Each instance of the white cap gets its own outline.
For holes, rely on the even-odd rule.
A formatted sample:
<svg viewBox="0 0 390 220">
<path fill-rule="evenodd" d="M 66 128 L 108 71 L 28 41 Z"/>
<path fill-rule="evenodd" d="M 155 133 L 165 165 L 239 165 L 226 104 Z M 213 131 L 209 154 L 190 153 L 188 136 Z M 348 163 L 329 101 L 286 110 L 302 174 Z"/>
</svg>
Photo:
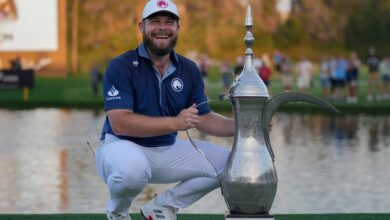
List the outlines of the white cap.
<svg viewBox="0 0 390 220">
<path fill-rule="evenodd" d="M 160 12 L 167 12 L 172 14 L 179 18 L 179 14 L 176 6 L 172 1 L 168 0 L 151 0 L 149 1 L 148 1 L 144 8 L 143 12 L 142 19 L 144 19 L 155 13 Z"/>
</svg>

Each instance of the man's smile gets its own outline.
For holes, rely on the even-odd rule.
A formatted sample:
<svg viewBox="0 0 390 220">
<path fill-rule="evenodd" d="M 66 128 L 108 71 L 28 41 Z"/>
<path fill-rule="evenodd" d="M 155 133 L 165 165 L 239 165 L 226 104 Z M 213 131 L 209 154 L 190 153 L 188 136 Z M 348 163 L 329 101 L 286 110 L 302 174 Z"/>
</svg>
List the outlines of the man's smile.
<svg viewBox="0 0 390 220">
<path fill-rule="evenodd" d="M 154 37 L 157 39 L 168 39 L 168 36 L 166 35 L 159 35 Z"/>
</svg>

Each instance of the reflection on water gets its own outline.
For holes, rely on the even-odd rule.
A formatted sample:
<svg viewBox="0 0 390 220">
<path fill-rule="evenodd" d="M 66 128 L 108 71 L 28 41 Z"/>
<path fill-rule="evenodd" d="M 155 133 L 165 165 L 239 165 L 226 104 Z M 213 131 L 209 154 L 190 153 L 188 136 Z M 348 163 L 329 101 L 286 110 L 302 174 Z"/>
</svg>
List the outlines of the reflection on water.
<svg viewBox="0 0 390 220">
<path fill-rule="evenodd" d="M 389 116 L 377 116 L 351 115 L 336 117 L 326 117 L 318 115 L 293 115 L 279 114 L 275 119 L 276 128 L 272 135 L 272 139 L 275 148 L 276 162 L 280 182 L 274 206 L 274 210 L 287 213 L 296 212 L 390 212 L 390 188 L 390 178 L 385 174 L 390 167 L 387 161 L 390 155 L 389 142 Z M 282 134 L 282 138 L 278 138 L 278 134 Z"/>
<path fill-rule="evenodd" d="M 270 135 L 276 158 L 275 164 L 278 172 L 279 182 L 276 198 L 272 209 L 273 213 L 323 213 L 346 212 L 390 212 L 390 180 L 388 160 L 390 156 L 390 116 L 343 115 L 335 117 L 319 115 L 297 114 L 276 114 L 273 119 L 273 130 Z M 89 111 L 50 109 L 37 109 L 20 111 L 0 110 L 0 199 L 0 213 L 104 213 L 107 196 L 106 188 L 95 172 L 93 155 L 85 142 L 89 141 L 93 147 L 97 147 L 100 130 L 104 120 L 104 113 Z M 227 209 L 219 190 L 216 190 L 182 212 L 196 213 L 224 213 Z M 154 193 L 166 189 L 170 185 L 149 185 L 133 204 L 132 211 L 137 213 L 139 207 L 152 197 Z M 233 138 L 217 138 L 201 134 L 194 130 L 190 130 L 191 137 L 211 140 L 228 148 L 232 146 Z M 185 133 L 179 133 L 180 138 L 186 138 Z"/>
</svg>

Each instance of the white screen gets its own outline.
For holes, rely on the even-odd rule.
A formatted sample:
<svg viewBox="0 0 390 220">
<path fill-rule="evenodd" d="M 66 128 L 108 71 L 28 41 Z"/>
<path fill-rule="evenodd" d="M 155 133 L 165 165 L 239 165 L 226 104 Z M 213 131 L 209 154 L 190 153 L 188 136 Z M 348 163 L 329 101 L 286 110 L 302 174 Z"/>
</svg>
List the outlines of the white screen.
<svg viewBox="0 0 390 220">
<path fill-rule="evenodd" d="M 1 2 L 12 2 L 15 7 L 14 13 L 16 16 L 10 16 L 5 13 L 0 11 L 0 52 L 27 51 L 56 51 L 58 48 L 58 11 L 57 0 L 4 0 Z"/>
</svg>

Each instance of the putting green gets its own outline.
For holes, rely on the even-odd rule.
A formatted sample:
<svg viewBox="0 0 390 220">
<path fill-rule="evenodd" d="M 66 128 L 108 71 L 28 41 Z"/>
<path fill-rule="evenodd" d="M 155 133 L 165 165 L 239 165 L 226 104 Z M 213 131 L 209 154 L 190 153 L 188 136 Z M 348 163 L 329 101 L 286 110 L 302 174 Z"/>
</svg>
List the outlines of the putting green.
<svg viewBox="0 0 390 220">
<path fill-rule="evenodd" d="M 289 214 L 277 215 L 279 214 L 274 215 L 276 220 L 390 220 L 390 214 L 360 214 L 355 214 L 295 214 L 287 215 Z M 0 220 L 106 220 L 105 214 L 0 214 Z M 222 215 L 191 214 L 178 214 L 178 220 L 224 220 L 224 216 Z M 140 215 L 136 214 L 132 214 L 132 220 L 141 220 Z"/>
</svg>

